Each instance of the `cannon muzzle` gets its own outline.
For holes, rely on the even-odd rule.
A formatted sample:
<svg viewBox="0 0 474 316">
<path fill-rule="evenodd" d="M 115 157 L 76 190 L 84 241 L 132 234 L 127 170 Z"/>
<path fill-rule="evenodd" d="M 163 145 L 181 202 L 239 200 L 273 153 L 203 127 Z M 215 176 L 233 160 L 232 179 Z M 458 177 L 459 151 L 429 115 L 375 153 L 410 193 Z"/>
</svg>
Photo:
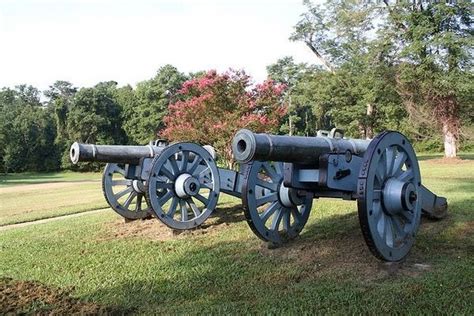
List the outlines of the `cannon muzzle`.
<svg viewBox="0 0 474 316">
<path fill-rule="evenodd" d="M 276 161 L 289 162 L 303 164 L 313 164 L 317 163 L 321 155 L 332 152 L 338 152 L 343 153 L 349 150 L 352 154 L 361 155 L 365 152 L 371 140 L 348 139 L 342 138 L 320 137 L 286 136 L 254 133 L 246 129 L 240 129 L 233 138 L 232 147 L 234 158 L 241 163 L 247 163 L 253 160 L 266 161 Z"/>
<path fill-rule="evenodd" d="M 151 158 L 161 153 L 161 151 L 166 147 L 149 145 L 143 146 L 131 146 L 109 145 L 105 145 L 83 144 L 75 142 L 70 149 L 70 159 L 75 165 L 79 162 L 89 161 L 113 163 L 117 163 L 138 164 L 141 158 Z"/>
</svg>

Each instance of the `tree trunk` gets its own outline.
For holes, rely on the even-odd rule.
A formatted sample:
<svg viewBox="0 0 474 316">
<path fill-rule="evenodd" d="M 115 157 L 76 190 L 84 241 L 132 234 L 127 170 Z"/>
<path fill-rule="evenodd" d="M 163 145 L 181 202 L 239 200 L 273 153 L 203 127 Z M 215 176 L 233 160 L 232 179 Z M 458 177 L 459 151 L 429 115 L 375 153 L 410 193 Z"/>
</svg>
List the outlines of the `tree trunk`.
<svg viewBox="0 0 474 316">
<path fill-rule="evenodd" d="M 368 103 L 367 106 L 367 111 L 366 113 L 368 118 L 367 121 L 367 126 L 366 135 L 365 135 L 367 139 L 371 139 L 374 137 L 373 128 L 373 118 L 374 106 L 370 103 Z"/>
<path fill-rule="evenodd" d="M 444 122 L 443 125 L 444 146 L 445 156 L 447 158 L 453 158 L 457 157 L 457 150 L 456 145 L 457 140 L 456 137 L 456 133 L 452 131 L 451 125 L 447 123 L 449 122 Z"/>
</svg>

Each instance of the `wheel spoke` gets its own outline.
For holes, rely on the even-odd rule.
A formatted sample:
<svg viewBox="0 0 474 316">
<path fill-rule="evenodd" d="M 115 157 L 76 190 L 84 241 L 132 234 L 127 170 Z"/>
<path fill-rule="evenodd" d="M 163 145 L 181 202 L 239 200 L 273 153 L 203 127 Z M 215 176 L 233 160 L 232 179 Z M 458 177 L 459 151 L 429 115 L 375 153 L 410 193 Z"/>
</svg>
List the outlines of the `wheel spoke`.
<svg viewBox="0 0 474 316">
<path fill-rule="evenodd" d="M 179 169 L 177 163 L 175 159 L 175 155 L 173 155 L 169 157 L 168 160 L 170 163 L 172 170 L 173 175 L 176 176 L 179 174 Z"/>
<path fill-rule="evenodd" d="M 393 247 L 393 235 L 392 222 L 390 217 L 389 216 L 385 216 L 385 222 L 384 239 L 387 246 Z"/>
<path fill-rule="evenodd" d="M 382 185 L 384 181 L 386 173 L 386 165 L 385 156 L 383 153 L 377 165 L 377 167 L 375 171 L 375 174 L 378 180 L 380 185 Z"/>
<path fill-rule="evenodd" d="M 293 214 L 294 220 L 295 218 L 295 223 L 300 224 L 302 219 L 302 215 L 301 214 L 298 210 L 297 206 L 295 206 L 290 209 L 292 214 Z"/>
<path fill-rule="evenodd" d="M 159 200 L 159 204 L 162 206 L 164 206 L 173 195 L 172 191 L 170 190 L 171 191 L 167 191 L 166 194 L 163 195 Z"/>
<path fill-rule="evenodd" d="M 273 182 L 266 181 L 259 178 L 256 178 L 256 185 L 257 185 L 270 190 L 275 191 L 277 190 L 278 184 Z"/>
<path fill-rule="evenodd" d="M 135 207 L 135 211 L 137 212 L 142 210 L 143 194 L 138 194 L 137 197 L 137 199 Z"/>
<path fill-rule="evenodd" d="M 195 203 L 192 199 L 193 198 L 189 198 L 187 201 L 187 202 L 191 208 L 191 209 L 193 212 L 195 216 L 195 217 L 199 217 L 201 215 L 201 211 L 200 213 L 199 209 Z"/>
<path fill-rule="evenodd" d="M 401 173 L 398 177 L 398 179 L 403 182 L 407 182 L 413 179 L 414 178 L 414 174 L 412 169 L 411 168 Z"/>
<path fill-rule="evenodd" d="M 194 172 L 197 168 L 201 162 L 203 160 L 201 156 L 196 155 L 194 160 L 191 164 L 189 168 L 188 173 L 193 174 Z"/>
<path fill-rule="evenodd" d="M 407 155 L 403 152 L 399 152 L 399 153 L 396 158 L 395 161 L 393 168 L 392 175 L 395 175 L 393 176 L 397 177 L 399 172 L 401 172 L 402 168 L 406 161 L 407 157 Z"/>
<path fill-rule="evenodd" d="M 278 229 L 280 225 L 283 215 L 283 209 L 281 208 L 280 207 L 273 217 L 271 228 L 271 230 L 276 231 L 278 231 Z"/>
<path fill-rule="evenodd" d="M 269 162 L 264 162 L 262 165 L 263 169 L 265 170 L 267 175 L 272 179 L 272 182 L 277 182 L 275 180 L 280 178 L 273 167 L 271 165 Z"/>
<path fill-rule="evenodd" d="M 276 199 L 277 201 L 278 196 L 276 192 L 272 192 L 272 193 L 261 198 L 257 199 L 256 200 L 256 206 L 258 207 L 266 203 L 275 201 Z"/>
<path fill-rule="evenodd" d="M 209 181 L 210 182 L 206 182 L 202 181 L 204 182 L 200 182 L 201 188 L 206 188 L 212 190 L 214 189 L 214 183 Z"/>
<path fill-rule="evenodd" d="M 182 161 L 180 171 L 182 172 L 186 171 L 187 165 L 188 165 L 189 153 L 188 151 L 184 151 L 182 155 L 181 154 Z"/>
<path fill-rule="evenodd" d="M 377 229 L 378 234 L 383 238 L 384 238 L 385 227 L 386 223 L 385 220 L 385 216 L 383 212 L 381 210 L 379 213 L 379 216 L 376 217 Z"/>
<path fill-rule="evenodd" d="M 167 182 L 157 181 L 156 184 L 156 188 L 159 189 L 172 189 L 173 187 L 173 183 Z"/>
<path fill-rule="evenodd" d="M 123 179 L 121 180 L 112 180 L 111 183 L 112 186 L 126 186 L 131 185 L 132 181 L 131 180 Z"/>
<path fill-rule="evenodd" d="M 137 193 L 133 191 L 132 191 L 127 198 L 123 204 L 124 208 L 127 209 L 128 209 L 128 208 L 133 200 L 137 195 Z"/>
<path fill-rule="evenodd" d="M 177 208 L 178 204 L 178 198 L 173 196 L 171 203 L 171 204 L 168 211 L 166 215 L 171 217 L 172 218 L 173 218 Z"/>
<path fill-rule="evenodd" d="M 373 193 L 373 200 L 377 200 L 377 201 L 381 200 L 382 194 L 382 190 L 374 190 Z"/>
<path fill-rule="evenodd" d="M 174 179 L 174 175 L 166 168 L 164 164 L 163 164 L 159 172 L 159 174 L 161 174 L 168 178 L 169 179 Z"/>
<path fill-rule="evenodd" d="M 117 165 L 114 171 L 114 172 L 118 172 L 119 173 L 123 176 L 125 176 L 126 173 L 124 168 L 122 168 Z"/>
<path fill-rule="evenodd" d="M 121 191 L 115 194 L 114 193 L 114 198 L 115 196 L 116 200 L 118 200 L 123 196 L 133 191 L 133 189 L 130 185 L 130 187 L 128 187 Z"/>
<path fill-rule="evenodd" d="M 400 220 L 396 217 L 394 217 L 396 216 L 392 217 L 392 222 L 395 229 L 396 234 L 399 238 L 396 239 L 403 239 L 406 234 L 401 224 Z"/>
<path fill-rule="evenodd" d="M 282 209 L 283 213 L 284 211 L 283 218 L 283 229 L 288 232 L 289 230 L 290 232 L 290 225 L 291 227 L 290 218 L 290 209 L 286 208 Z"/>
<path fill-rule="evenodd" d="M 181 207 L 181 221 L 187 221 L 188 219 L 188 210 L 186 202 L 184 200 L 180 200 L 179 202 Z"/>
<path fill-rule="evenodd" d="M 271 216 L 280 206 L 281 205 L 277 202 L 273 202 L 260 216 L 260 217 L 262 221 L 264 225 Z"/>
<path fill-rule="evenodd" d="M 396 153 L 395 152 L 395 148 L 393 147 L 390 147 L 386 148 L 386 172 L 385 176 L 389 178 L 392 174 L 393 166 L 395 158 Z"/>
<path fill-rule="evenodd" d="M 209 200 L 199 193 L 194 196 L 206 206 L 208 205 L 209 201 Z M 213 193 L 211 192 L 209 196 Z"/>
</svg>

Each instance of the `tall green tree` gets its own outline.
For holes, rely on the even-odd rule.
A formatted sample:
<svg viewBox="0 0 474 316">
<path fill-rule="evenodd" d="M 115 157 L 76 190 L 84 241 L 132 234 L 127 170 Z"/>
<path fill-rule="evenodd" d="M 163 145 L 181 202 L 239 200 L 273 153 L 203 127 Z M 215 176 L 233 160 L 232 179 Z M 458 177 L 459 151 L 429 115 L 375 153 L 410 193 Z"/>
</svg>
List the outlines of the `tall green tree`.
<svg viewBox="0 0 474 316">
<path fill-rule="evenodd" d="M 187 76 L 180 72 L 174 66 L 166 65 L 159 69 L 156 75 L 152 79 L 140 82 L 134 92 L 134 96 L 132 96 L 132 92 L 128 87 L 121 91 L 124 114 L 124 128 L 133 143 L 146 143 L 156 138 L 160 131 L 164 127 L 163 118 L 167 113 L 169 104 L 177 101 L 177 92 L 183 83 L 187 80 Z"/>
<path fill-rule="evenodd" d="M 464 1 L 410 1 L 393 3 L 385 0 L 385 27 L 390 31 L 379 33 L 389 41 L 393 43 L 390 52 L 397 67 L 397 86 L 405 105 L 413 120 L 429 122 L 436 126 L 443 136 L 444 148 L 446 157 L 455 157 L 457 153 L 458 142 L 460 137 L 463 108 L 472 105 L 474 91 L 472 66 L 474 42 L 473 13 L 473 6 L 471 1 Z"/>
<path fill-rule="evenodd" d="M 296 64 L 292 57 L 285 57 L 268 66 L 267 70 L 269 78 L 279 83 L 284 84 L 287 88 L 284 97 L 288 106 L 287 113 L 283 124 L 280 129 L 281 132 L 291 135 L 315 135 L 318 128 L 321 129 L 325 127 L 321 125 L 324 120 L 320 116 L 316 116 L 317 112 L 313 110 L 317 107 L 312 97 L 314 92 L 311 89 L 313 81 L 321 71 L 319 68 L 302 63 Z"/>
<path fill-rule="evenodd" d="M 117 83 L 113 81 L 99 83 L 93 87 L 89 88 L 81 88 L 74 96 L 73 101 L 67 115 L 66 131 L 68 142 L 66 148 L 69 148 L 72 142 L 77 141 L 87 143 L 110 144 L 123 144 L 127 142 L 127 138 L 122 126 L 122 116 L 117 94 Z M 64 151 L 62 162 L 64 167 L 71 168 L 68 151 Z M 96 164 L 84 164 L 80 167 L 86 169 L 97 168 Z"/>
<path fill-rule="evenodd" d="M 360 1 L 327 0 L 323 3 L 314 4 L 309 1 L 304 1 L 307 10 L 295 27 L 295 32 L 291 35 L 292 40 L 304 42 L 311 50 L 326 72 L 313 77 L 311 88 L 314 100 L 313 110 L 319 119 L 319 126 L 328 125 L 344 127 L 351 136 L 372 138 L 376 132 L 392 126 L 393 120 L 403 121 L 403 111 L 397 94 L 394 88 L 394 73 L 390 71 L 390 61 L 385 55 L 380 53 L 380 47 L 384 47 L 371 33 L 374 27 L 374 19 L 376 12 L 373 6 Z"/>
<path fill-rule="evenodd" d="M 34 87 L 25 85 L 21 85 L 13 89 L 3 89 L 0 94 L 0 170 L 4 172 L 38 171 L 55 170 L 59 168 L 59 154 L 55 146 L 54 141 L 56 137 L 56 127 L 52 112 L 41 104 L 39 91 Z"/>
</svg>

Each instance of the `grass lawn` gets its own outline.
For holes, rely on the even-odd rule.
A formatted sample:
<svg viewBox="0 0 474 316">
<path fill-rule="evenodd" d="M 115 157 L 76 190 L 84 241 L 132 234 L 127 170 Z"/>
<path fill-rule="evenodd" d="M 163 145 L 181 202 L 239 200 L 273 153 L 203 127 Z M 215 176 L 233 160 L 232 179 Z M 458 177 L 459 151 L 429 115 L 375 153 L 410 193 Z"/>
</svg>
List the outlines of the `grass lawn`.
<svg viewBox="0 0 474 316">
<path fill-rule="evenodd" d="M 176 235 L 155 220 L 131 222 L 126 224 L 112 211 L 26 227 L 0 231 L 0 277 L 8 277 L 14 280 L 34 280 L 52 288 L 69 289 L 72 296 L 86 302 L 115 307 L 117 311 L 151 314 L 164 313 L 330 313 L 343 314 L 347 313 L 474 314 L 474 161 L 458 163 L 425 160 L 420 163 L 424 185 L 449 199 L 449 217 L 441 221 L 424 221 L 417 236 L 416 243 L 406 262 L 400 265 L 386 265 L 374 258 L 369 252 L 361 236 L 354 202 L 323 199 L 315 201 L 312 214 L 300 238 L 284 247 L 271 250 L 252 234 L 244 219 L 237 199 L 221 196 L 219 208 L 201 229 Z M 54 310 L 55 306 L 36 300 L 23 310 L 31 312 Z M 70 193 L 70 197 L 83 194 L 76 191 Z M 48 198 L 43 204 L 55 202 Z M 81 197 L 89 199 L 89 193 Z"/>
<path fill-rule="evenodd" d="M 101 173 L 85 172 L 87 173 L 71 172 L 55 172 L 53 173 L 30 173 L 8 174 L 0 174 L 0 187 L 6 187 L 14 185 L 27 184 L 35 184 L 57 182 L 74 182 L 96 180 L 101 180 Z"/>
<path fill-rule="evenodd" d="M 101 182 L 101 175 L 98 173 L 50 173 L 41 175 L 33 174 L 20 174 L 4 176 L 0 182 L 0 226 L 69 214 L 76 213 L 107 207 L 102 193 Z"/>
</svg>

